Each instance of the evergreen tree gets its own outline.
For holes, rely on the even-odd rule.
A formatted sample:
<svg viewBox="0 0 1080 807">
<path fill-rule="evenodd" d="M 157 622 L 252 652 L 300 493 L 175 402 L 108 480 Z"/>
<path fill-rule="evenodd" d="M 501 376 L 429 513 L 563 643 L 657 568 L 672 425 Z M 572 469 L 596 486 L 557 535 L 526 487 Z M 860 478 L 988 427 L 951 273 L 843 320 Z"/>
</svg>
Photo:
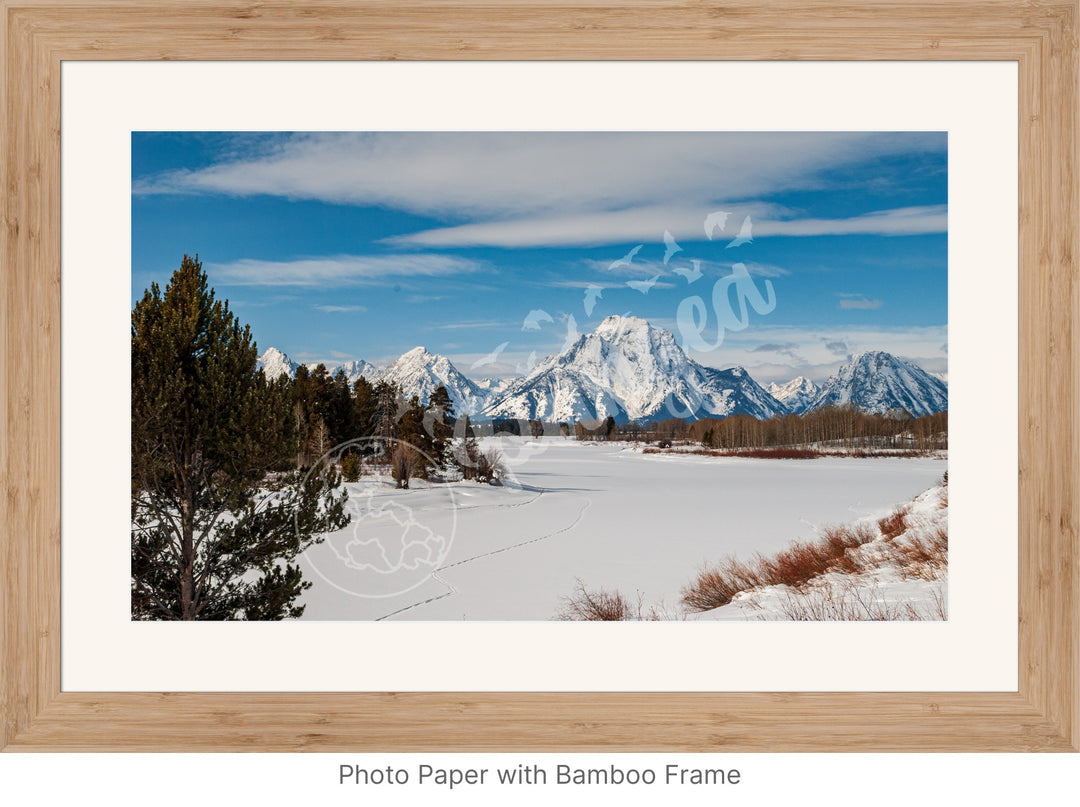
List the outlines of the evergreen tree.
<svg viewBox="0 0 1080 807">
<path fill-rule="evenodd" d="M 361 462 L 358 453 L 354 451 L 350 451 L 340 460 L 340 468 L 344 481 L 354 483 L 358 481 L 361 473 Z"/>
<path fill-rule="evenodd" d="M 373 433 L 373 422 L 375 415 L 375 403 L 373 386 L 362 376 L 353 384 L 353 397 L 354 419 L 357 430 L 357 437 L 370 437 Z"/>
<path fill-rule="evenodd" d="M 154 283 L 133 308 L 131 337 L 132 429 L 132 616 L 137 619 L 277 619 L 300 616 L 304 608 L 294 603 L 308 584 L 292 561 L 323 533 L 344 527 L 349 521 L 344 512 L 345 493 L 334 494 L 339 482 L 332 475 L 301 477 L 298 472 L 273 473 L 289 463 L 295 404 L 285 383 L 268 384 L 260 369 L 248 326 L 241 327 L 226 303 L 215 299 L 198 259 L 186 256 L 163 293 Z"/>
<path fill-rule="evenodd" d="M 398 441 L 414 449 L 415 457 L 411 457 L 410 475 L 427 479 L 430 468 L 430 462 L 428 458 L 433 458 L 435 451 L 432 436 L 425 427 L 426 408 L 420 404 L 419 396 L 413 396 L 398 421 Z"/>
<path fill-rule="evenodd" d="M 397 437 L 397 428 L 402 402 L 399 401 L 400 391 L 396 384 L 385 381 L 379 381 L 373 389 L 374 409 L 372 416 L 372 434 L 377 437 L 386 439 Z"/>
<path fill-rule="evenodd" d="M 359 437 L 354 408 L 352 390 L 343 370 L 339 368 L 332 377 L 332 383 L 330 407 L 328 418 L 331 433 L 334 444 L 339 444 Z"/>
<path fill-rule="evenodd" d="M 291 437 L 297 471 L 309 463 L 308 444 L 310 437 L 312 414 L 310 371 L 306 366 L 301 365 L 296 370 L 291 389 L 292 406 L 291 415 Z"/>
<path fill-rule="evenodd" d="M 433 458 L 440 463 L 448 464 L 450 447 L 454 432 L 456 420 L 453 401 L 444 385 L 439 385 L 431 395 L 425 417 L 425 428 L 430 438 Z"/>
<path fill-rule="evenodd" d="M 617 426 L 613 416 L 612 415 L 608 415 L 604 422 L 602 433 L 607 440 L 614 440 L 617 436 Z"/>
</svg>

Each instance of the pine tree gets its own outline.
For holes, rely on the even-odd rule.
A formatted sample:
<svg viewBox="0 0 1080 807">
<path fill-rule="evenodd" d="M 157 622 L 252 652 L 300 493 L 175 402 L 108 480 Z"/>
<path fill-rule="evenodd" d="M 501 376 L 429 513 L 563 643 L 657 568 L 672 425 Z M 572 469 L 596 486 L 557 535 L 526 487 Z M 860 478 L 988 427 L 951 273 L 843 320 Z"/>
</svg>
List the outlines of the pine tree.
<svg viewBox="0 0 1080 807">
<path fill-rule="evenodd" d="M 198 259 L 186 256 L 163 293 L 154 283 L 132 310 L 131 354 L 132 396 L 132 616 L 137 619 L 277 619 L 300 616 L 304 608 L 294 603 L 308 584 L 292 561 L 323 533 L 345 527 L 344 492 L 337 494 L 338 480 L 331 474 L 302 476 L 285 470 L 296 447 L 289 443 L 296 411 L 286 383 L 268 383 L 258 365 L 249 327 L 241 326 L 225 302 L 217 300 Z"/>
<path fill-rule="evenodd" d="M 439 385 L 430 397 L 427 411 L 424 421 L 425 428 L 429 435 L 432 447 L 433 459 L 445 465 L 450 461 L 449 453 L 456 423 L 456 418 L 453 401 L 444 385 Z"/>
<path fill-rule="evenodd" d="M 375 414 L 375 404 L 373 387 L 363 375 L 353 384 L 353 395 L 354 421 L 356 425 L 358 437 L 370 437 L 373 433 L 373 421 Z"/>
<path fill-rule="evenodd" d="M 308 464 L 309 460 L 308 452 L 312 415 L 310 387 L 310 372 L 306 366 L 301 365 L 297 369 L 291 386 L 292 408 L 292 423 L 291 436 L 295 457 L 296 469 L 299 470 Z"/>
<path fill-rule="evenodd" d="M 397 429 L 397 441 L 412 448 L 410 475 L 427 479 L 430 468 L 429 458 L 434 458 L 435 452 L 432 436 L 425 427 L 426 408 L 421 404 L 418 396 L 413 396 L 399 419 Z"/>
<path fill-rule="evenodd" d="M 402 409 L 402 403 L 399 399 L 400 391 L 396 384 L 385 381 L 378 381 L 373 390 L 374 408 L 372 415 L 372 432 L 374 436 L 385 439 L 395 438 L 397 434 L 397 425 Z"/>
<path fill-rule="evenodd" d="M 332 393 L 330 410 L 328 417 L 332 438 L 335 444 L 339 444 L 355 439 L 359 436 L 353 401 L 353 393 L 343 370 L 339 368 L 332 377 Z"/>
<path fill-rule="evenodd" d="M 342 457 L 340 464 L 340 468 L 343 479 L 347 482 L 354 483 L 358 481 L 361 473 L 361 463 L 359 455 L 356 451 L 350 451 Z"/>
</svg>

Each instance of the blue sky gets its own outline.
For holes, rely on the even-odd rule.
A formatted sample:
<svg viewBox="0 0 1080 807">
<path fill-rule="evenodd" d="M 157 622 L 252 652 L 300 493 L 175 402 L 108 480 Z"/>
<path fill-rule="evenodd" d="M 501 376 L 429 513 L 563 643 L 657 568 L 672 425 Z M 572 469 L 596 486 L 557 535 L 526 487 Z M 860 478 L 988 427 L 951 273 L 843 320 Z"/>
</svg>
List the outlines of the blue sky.
<svg viewBox="0 0 1080 807">
<path fill-rule="evenodd" d="M 165 284 L 185 253 L 198 253 L 217 292 L 252 329 L 260 350 L 275 345 L 298 361 L 335 363 L 358 357 L 382 364 L 418 345 L 448 356 L 466 374 L 511 376 L 613 313 L 638 315 L 684 339 L 675 313 L 697 296 L 703 315 L 701 340 L 715 348 L 690 351 L 694 359 L 718 368 L 742 364 L 762 383 L 805 375 L 820 381 L 854 351 L 880 348 L 914 360 L 930 371 L 947 371 L 947 137 L 945 133 L 221 133 L 147 132 L 132 134 L 132 302 L 153 282 Z M 751 309 L 745 329 L 718 332 L 716 307 L 724 308 L 723 282 L 741 262 L 763 296 L 771 283 L 776 308 L 763 314 Z M 474 363 L 505 342 L 499 361 L 472 369 Z M 681 250 L 668 256 L 665 232 Z M 640 245 L 630 261 L 611 266 Z M 745 227 L 753 240 L 735 240 Z"/>
</svg>

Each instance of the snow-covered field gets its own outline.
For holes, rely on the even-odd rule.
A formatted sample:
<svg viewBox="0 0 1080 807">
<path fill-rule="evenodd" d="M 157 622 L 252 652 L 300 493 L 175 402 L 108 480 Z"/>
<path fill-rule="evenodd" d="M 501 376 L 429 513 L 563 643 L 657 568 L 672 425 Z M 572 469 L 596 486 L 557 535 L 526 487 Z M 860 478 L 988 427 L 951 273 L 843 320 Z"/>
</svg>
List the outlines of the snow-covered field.
<svg viewBox="0 0 1080 807">
<path fill-rule="evenodd" d="M 358 514 L 351 525 L 310 550 L 301 562 L 305 576 L 315 584 L 304 594 L 305 620 L 544 620 L 553 618 L 579 578 L 590 588 L 616 590 L 677 612 L 680 590 L 703 564 L 730 554 L 775 553 L 794 540 L 813 540 L 819 527 L 884 515 L 938 483 L 947 465 L 933 458 L 825 458 L 813 460 L 768 460 L 643 454 L 624 444 L 586 443 L 558 438 L 529 439 L 504 437 L 482 441 L 501 448 L 512 474 L 503 488 L 465 482 L 446 484 L 415 483 L 411 491 L 394 490 L 391 483 L 350 485 L 350 501 Z"/>
</svg>

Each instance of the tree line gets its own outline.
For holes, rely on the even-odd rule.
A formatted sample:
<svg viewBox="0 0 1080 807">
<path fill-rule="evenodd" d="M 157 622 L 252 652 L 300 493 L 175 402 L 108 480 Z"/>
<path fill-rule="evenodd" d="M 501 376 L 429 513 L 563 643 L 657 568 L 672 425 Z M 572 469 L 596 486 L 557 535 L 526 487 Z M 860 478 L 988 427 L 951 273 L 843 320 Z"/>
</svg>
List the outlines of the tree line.
<svg viewBox="0 0 1080 807">
<path fill-rule="evenodd" d="M 674 418 L 643 424 L 629 422 L 618 425 L 611 416 L 591 427 L 580 421 L 574 424 L 574 435 L 579 440 L 616 440 L 654 442 L 686 441 L 719 450 L 785 447 L 819 447 L 852 450 L 881 450 L 904 449 L 916 451 L 944 450 L 948 448 L 948 412 L 916 417 L 900 411 L 883 414 L 866 413 L 850 405 L 825 407 L 805 413 L 758 419 L 748 415 L 736 415 L 692 421 Z"/>
</svg>

